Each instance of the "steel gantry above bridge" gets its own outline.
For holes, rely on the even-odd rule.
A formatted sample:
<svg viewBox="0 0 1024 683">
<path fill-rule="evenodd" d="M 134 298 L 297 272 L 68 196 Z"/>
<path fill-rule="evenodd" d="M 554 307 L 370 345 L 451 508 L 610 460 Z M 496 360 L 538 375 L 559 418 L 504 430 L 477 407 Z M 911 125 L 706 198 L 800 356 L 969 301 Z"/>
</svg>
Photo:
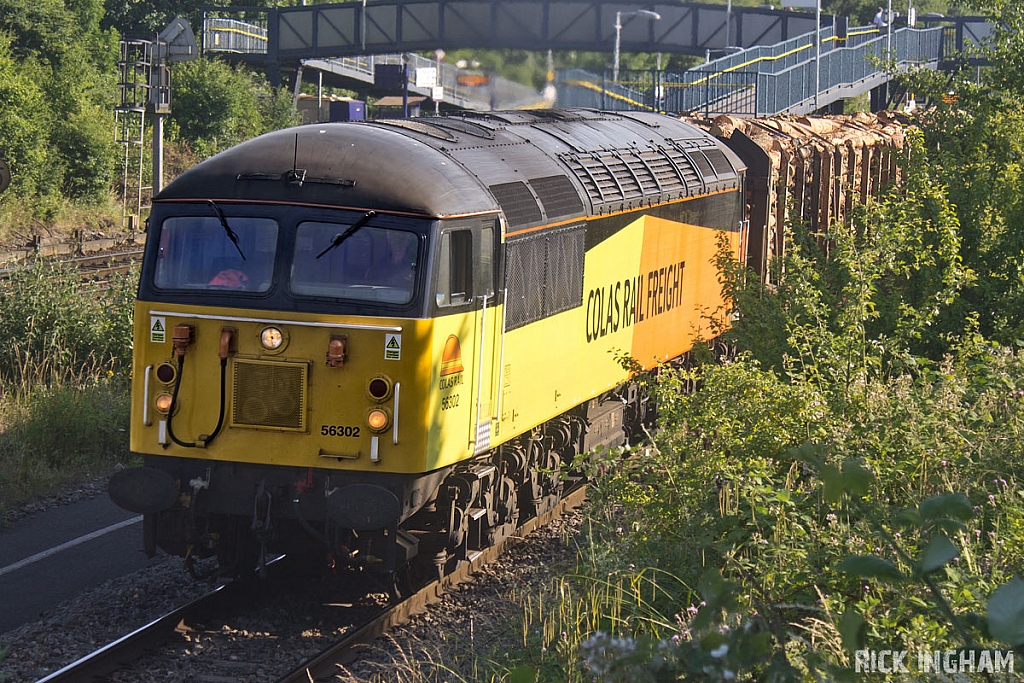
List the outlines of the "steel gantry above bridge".
<svg viewBox="0 0 1024 683">
<path fill-rule="evenodd" d="M 265 58 L 270 64 L 306 59 L 458 48 L 500 48 L 530 50 L 610 51 L 618 33 L 622 51 L 681 53 L 704 56 L 709 50 L 777 43 L 815 29 L 815 14 L 811 12 L 690 3 L 651 2 L 636 0 L 357 0 L 335 4 L 264 8 L 205 8 L 204 17 L 244 18 L 247 23 L 255 20 L 265 26 Z M 832 26 L 833 16 L 822 16 L 822 23 Z M 249 39 L 238 35 L 240 43 Z"/>
</svg>

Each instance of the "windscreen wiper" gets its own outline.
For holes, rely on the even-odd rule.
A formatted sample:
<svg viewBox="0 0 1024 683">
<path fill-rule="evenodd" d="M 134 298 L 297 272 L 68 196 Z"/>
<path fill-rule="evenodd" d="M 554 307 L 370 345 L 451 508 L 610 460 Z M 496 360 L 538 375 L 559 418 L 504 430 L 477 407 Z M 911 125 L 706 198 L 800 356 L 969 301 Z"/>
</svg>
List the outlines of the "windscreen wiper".
<svg viewBox="0 0 1024 683">
<path fill-rule="evenodd" d="M 336 235 L 332 242 L 321 252 L 317 255 L 316 259 L 318 259 L 339 246 L 356 232 L 360 228 L 377 214 L 372 210 L 367 212 L 353 224 L 344 232 Z"/>
<path fill-rule="evenodd" d="M 209 205 L 212 207 L 224 231 L 229 239 L 233 244 L 241 257 L 244 262 L 246 258 L 240 247 L 237 234 L 232 230 L 227 221 L 225 216 L 219 206 L 212 200 L 207 200 Z"/>
</svg>

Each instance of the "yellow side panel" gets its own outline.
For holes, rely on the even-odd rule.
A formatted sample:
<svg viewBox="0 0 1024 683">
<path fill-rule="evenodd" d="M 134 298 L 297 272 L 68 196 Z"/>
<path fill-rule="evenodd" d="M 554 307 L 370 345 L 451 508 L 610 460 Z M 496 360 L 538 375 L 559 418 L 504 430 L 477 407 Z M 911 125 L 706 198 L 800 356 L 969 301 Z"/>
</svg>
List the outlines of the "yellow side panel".
<svg viewBox="0 0 1024 683">
<path fill-rule="evenodd" d="M 495 407 L 494 392 L 496 383 L 497 355 L 500 345 L 501 309 L 489 305 L 485 310 L 479 309 L 471 313 L 439 317 L 434 323 L 431 347 L 433 363 L 429 376 L 423 377 L 430 385 L 430 401 L 424 416 L 429 426 L 428 469 L 433 469 L 463 460 L 487 448 L 492 441 L 492 418 Z"/>
<path fill-rule="evenodd" d="M 630 377 L 620 360 L 627 355 L 646 369 L 687 352 L 696 339 L 708 339 L 713 335 L 709 316 L 725 327 L 723 301 L 713 260 L 717 251 L 718 230 L 647 216 L 639 218 L 586 253 L 582 306 L 506 333 L 501 392 L 500 434 L 503 441 L 611 389 Z M 738 247 L 739 233 L 728 233 L 734 251 Z"/>
</svg>

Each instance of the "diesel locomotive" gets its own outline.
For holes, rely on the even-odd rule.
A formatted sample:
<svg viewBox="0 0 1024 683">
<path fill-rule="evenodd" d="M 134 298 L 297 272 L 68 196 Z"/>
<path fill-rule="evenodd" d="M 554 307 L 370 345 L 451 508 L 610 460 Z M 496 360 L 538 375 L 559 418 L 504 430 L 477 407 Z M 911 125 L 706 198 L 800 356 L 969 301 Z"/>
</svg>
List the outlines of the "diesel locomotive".
<svg viewBox="0 0 1024 683">
<path fill-rule="evenodd" d="M 475 113 L 446 117 L 305 125 L 260 136 L 210 158 L 178 177 L 153 200 L 135 314 L 131 447 L 145 462 L 112 477 L 109 494 L 123 508 L 144 514 L 144 547 L 193 559 L 216 557 L 221 571 L 248 571 L 270 552 L 317 555 L 335 564 L 391 572 L 416 558 L 443 568 L 514 532 L 521 517 L 549 510 L 560 498 L 566 465 L 582 452 L 625 444 L 647 419 L 644 398 L 632 381 L 635 372 L 678 357 L 726 323 L 715 260 L 724 248 L 740 259 L 744 249 L 744 164 L 725 144 L 687 122 L 659 114 L 557 110 Z"/>
</svg>

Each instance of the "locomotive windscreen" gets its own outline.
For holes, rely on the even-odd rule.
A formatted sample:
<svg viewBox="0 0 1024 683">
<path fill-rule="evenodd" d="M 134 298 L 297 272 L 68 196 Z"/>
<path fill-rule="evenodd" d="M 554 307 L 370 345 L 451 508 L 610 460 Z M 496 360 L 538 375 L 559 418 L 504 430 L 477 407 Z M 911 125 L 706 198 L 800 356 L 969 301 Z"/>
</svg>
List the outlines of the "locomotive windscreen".
<svg viewBox="0 0 1024 683">
<path fill-rule="evenodd" d="M 169 218 L 163 222 L 154 278 L 155 285 L 161 289 L 178 290 L 210 290 L 233 289 L 255 292 L 266 292 L 271 286 L 278 232 L 278 222 L 267 218 L 233 217 L 229 220 L 216 217 L 189 216 Z"/>
<path fill-rule="evenodd" d="M 334 248 L 335 241 L 344 237 L 349 226 L 333 223 L 308 221 L 297 225 L 296 244 L 292 263 L 290 287 L 293 293 L 301 295 L 388 302 L 401 304 L 411 301 L 418 256 L 418 236 L 413 232 L 364 226 L 351 233 Z"/>
</svg>

